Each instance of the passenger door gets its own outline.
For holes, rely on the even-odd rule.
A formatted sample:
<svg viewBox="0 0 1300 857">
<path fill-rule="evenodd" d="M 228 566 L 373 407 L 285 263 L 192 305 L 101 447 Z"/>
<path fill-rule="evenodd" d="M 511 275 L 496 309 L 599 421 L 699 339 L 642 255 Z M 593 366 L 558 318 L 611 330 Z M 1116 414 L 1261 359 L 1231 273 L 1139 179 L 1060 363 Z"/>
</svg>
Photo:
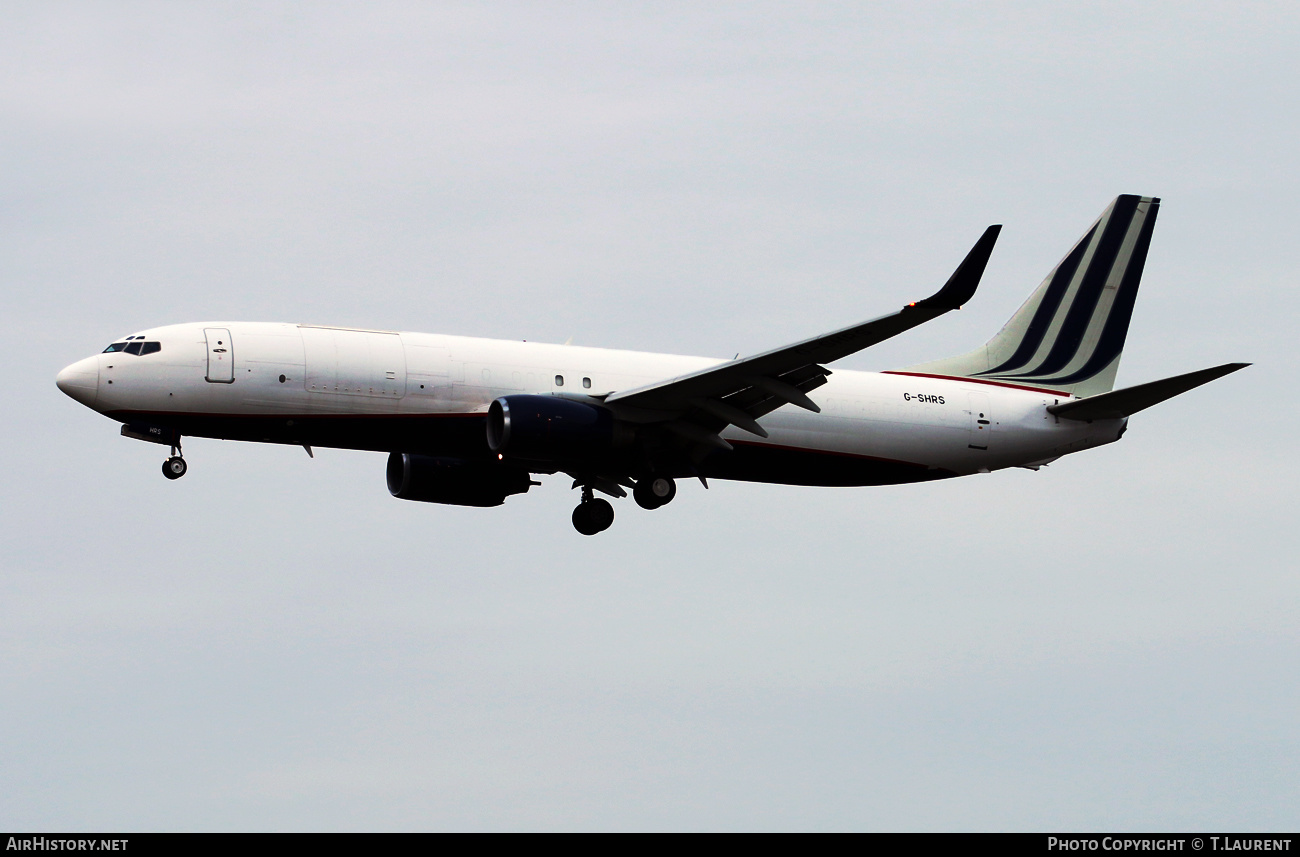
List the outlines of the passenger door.
<svg viewBox="0 0 1300 857">
<path fill-rule="evenodd" d="M 204 329 L 207 347 L 207 368 L 206 381 L 214 383 L 234 383 L 233 346 L 229 329 Z"/>
</svg>

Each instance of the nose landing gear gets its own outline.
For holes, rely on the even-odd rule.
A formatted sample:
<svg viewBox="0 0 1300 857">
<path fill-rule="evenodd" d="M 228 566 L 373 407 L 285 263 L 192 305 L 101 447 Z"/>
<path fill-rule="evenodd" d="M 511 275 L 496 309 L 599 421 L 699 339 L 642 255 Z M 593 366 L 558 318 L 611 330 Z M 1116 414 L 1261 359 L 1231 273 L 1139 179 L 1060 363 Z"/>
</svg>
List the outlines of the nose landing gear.
<svg viewBox="0 0 1300 857">
<path fill-rule="evenodd" d="M 591 536 L 608 529 L 612 524 L 614 519 L 614 510 L 611 504 L 603 499 L 593 499 L 593 489 L 584 485 L 582 493 L 582 500 L 572 513 L 572 524 L 580 534 Z"/>
<path fill-rule="evenodd" d="M 163 475 L 170 480 L 175 480 L 180 478 L 186 474 L 187 470 L 187 464 L 181 455 L 179 447 L 174 446 L 172 449 L 172 456 L 165 461 L 162 466 Z"/>
</svg>

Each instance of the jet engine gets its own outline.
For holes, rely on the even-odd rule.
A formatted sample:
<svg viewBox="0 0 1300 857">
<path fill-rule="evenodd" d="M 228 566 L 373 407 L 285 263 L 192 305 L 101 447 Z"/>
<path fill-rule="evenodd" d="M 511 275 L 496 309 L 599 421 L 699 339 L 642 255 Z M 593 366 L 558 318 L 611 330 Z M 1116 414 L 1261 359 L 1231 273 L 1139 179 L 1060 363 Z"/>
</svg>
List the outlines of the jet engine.
<svg viewBox="0 0 1300 857">
<path fill-rule="evenodd" d="M 457 505 L 486 507 L 501 505 L 507 496 L 527 492 L 531 484 L 528 470 L 492 462 L 467 461 L 462 459 L 391 453 L 386 468 L 387 485 L 391 494 L 399 499 Z"/>
<path fill-rule="evenodd" d="M 491 403 L 487 419 L 487 439 L 489 448 L 494 452 L 519 459 L 550 462 L 588 459 L 609 452 L 624 434 L 630 434 L 629 428 L 616 422 L 609 410 L 598 406 L 557 397 L 525 394 L 501 397 Z"/>
</svg>

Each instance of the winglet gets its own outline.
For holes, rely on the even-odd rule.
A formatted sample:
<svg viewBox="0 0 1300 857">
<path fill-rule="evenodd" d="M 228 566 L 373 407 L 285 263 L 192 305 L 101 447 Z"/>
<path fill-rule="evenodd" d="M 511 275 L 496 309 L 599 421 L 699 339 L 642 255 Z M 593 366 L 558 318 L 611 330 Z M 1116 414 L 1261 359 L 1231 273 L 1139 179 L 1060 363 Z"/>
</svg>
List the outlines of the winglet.
<svg viewBox="0 0 1300 857">
<path fill-rule="evenodd" d="M 986 230 L 945 284 L 937 293 L 916 303 L 915 306 L 946 311 L 961 308 L 975 293 L 1001 229 L 1001 225 L 991 225 Z"/>
</svg>

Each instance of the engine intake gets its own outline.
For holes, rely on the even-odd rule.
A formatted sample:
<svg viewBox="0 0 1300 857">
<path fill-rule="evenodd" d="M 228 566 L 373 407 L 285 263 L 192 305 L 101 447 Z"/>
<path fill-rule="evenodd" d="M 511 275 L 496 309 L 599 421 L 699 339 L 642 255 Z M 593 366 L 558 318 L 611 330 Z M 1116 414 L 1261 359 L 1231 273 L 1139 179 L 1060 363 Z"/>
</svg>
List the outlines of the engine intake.
<svg viewBox="0 0 1300 857">
<path fill-rule="evenodd" d="M 507 496 L 527 492 L 531 484 L 528 470 L 498 463 L 467 461 L 462 459 L 391 453 L 387 462 L 386 475 L 389 492 L 399 499 L 456 505 L 485 507 L 501 505 Z"/>
<path fill-rule="evenodd" d="M 552 396 L 534 395 L 513 395 L 496 399 L 489 407 L 487 422 L 487 439 L 489 448 L 494 452 L 520 459 L 550 462 L 587 459 L 609 451 L 615 444 L 617 426 L 610 411 L 602 407 Z"/>
</svg>

